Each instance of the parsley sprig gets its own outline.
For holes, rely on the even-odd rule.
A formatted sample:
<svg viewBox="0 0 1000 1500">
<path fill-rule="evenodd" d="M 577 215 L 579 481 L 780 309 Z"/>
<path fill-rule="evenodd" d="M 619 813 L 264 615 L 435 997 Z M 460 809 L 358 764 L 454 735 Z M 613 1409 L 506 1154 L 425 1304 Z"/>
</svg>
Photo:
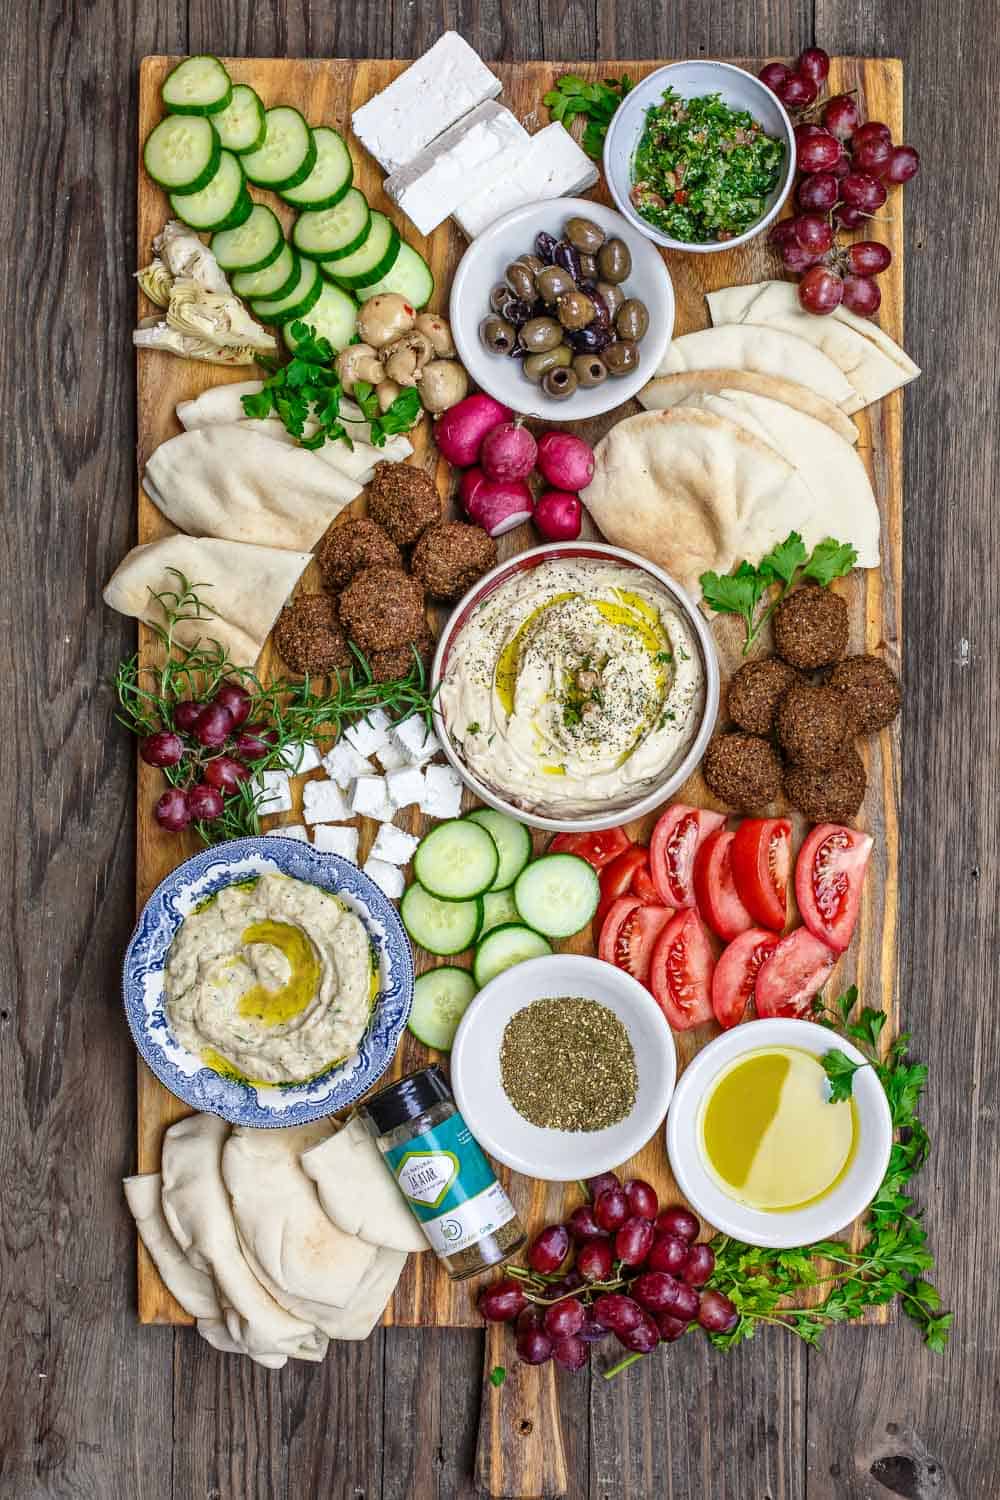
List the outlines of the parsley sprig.
<svg viewBox="0 0 1000 1500">
<path fill-rule="evenodd" d="M 581 142 L 584 151 L 594 159 L 600 159 L 607 130 L 613 116 L 622 101 L 634 86 L 634 81 L 624 74 L 620 79 L 608 78 L 592 84 L 576 74 L 564 74 L 556 82 L 555 87 L 544 95 L 543 102 L 550 111 L 554 120 L 569 125 L 577 115 L 583 115 L 586 120 Z"/>
<path fill-rule="evenodd" d="M 853 546 L 827 537 L 809 552 L 797 532 L 793 531 L 763 557 L 757 567 L 743 559 L 733 573 L 721 575 L 711 570 L 699 576 L 704 601 L 713 611 L 738 615 L 745 623 L 745 637 L 742 652 L 745 656 L 753 643 L 785 597 L 795 585 L 810 581 L 826 588 L 835 578 L 847 575 L 856 565 L 857 553 Z M 757 618 L 759 603 L 777 585 L 778 591 Z"/>
<path fill-rule="evenodd" d="M 384 413 L 380 412 L 379 402 L 374 387 L 365 382 L 358 381 L 355 386 L 354 397 L 371 426 L 371 442 L 378 447 L 384 446 L 387 435 L 408 432 L 416 423 L 422 412 L 422 404 L 416 387 L 404 388 Z"/>
</svg>

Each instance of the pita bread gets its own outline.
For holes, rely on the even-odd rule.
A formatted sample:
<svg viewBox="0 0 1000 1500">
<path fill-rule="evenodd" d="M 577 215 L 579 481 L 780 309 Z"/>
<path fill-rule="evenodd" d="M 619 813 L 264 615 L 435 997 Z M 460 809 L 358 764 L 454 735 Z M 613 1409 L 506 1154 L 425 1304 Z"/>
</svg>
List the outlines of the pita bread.
<svg viewBox="0 0 1000 1500">
<path fill-rule="evenodd" d="M 378 448 L 364 440 L 352 439 L 352 448 L 341 440 L 325 442 L 320 448 L 308 450 L 315 458 L 363 486 L 370 482 L 374 475 L 374 467 L 379 461 L 400 462 L 413 452 L 413 446 L 403 434 L 388 436 L 383 447 Z M 246 419 L 238 423 L 240 430 L 257 432 L 285 446 L 298 447 L 298 441 L 277 418 Z M 303 435 L 308 438 L 317 430 L 316 422 L 306 422 Z"/>
<path fill-rule="evenodd" d="M 119 565 L 103 591 L 106 604 L 122 613 L 161 626 L 164 614 L 151 594 L 176 590 L 178 581 L 171 569 L 179 570 L 196 587 L 202 600 L 212 613 L 203 619 L 183 622 L 175 630 L 176 639 L 189 646 L 200 640 L 218 639 L 235 665 L 253 668 L 280 610 L 312 557 L 308 552 L 294 552 L 208 538 L 198 539 L 179 534 L 133 548 Z"/>
<path fill-rule="evenodd" d="M 841 307 L 825 317 L 806 313 L 799 301 L 796 286 L 790 282 L 773 280 L 746 286 L 735 286 L 707 294 L 707 301 L 714 326 L 748 325 L 782 330 L 805 340 L 829 356 L 849 380 L 862 405 L 868 405 L 919 376 L 920 369 L 878 325 Z"/>
<path fill-rule="evenodd" d="M 638 399 L 646 410 L 663 410 L 683 405 L 697 404 L 700 395 L 736 391 L 745 391 L 779 401 L 825 423 L 849 444 L 857 444 L 859 434 L 856 425 L 839 406 L 793 380 L 748 370 L 705 369 L 656 377 L 638 393 Z"/>
<path fill-rule="evenodd" d="M 301 1166 L 315 1184 L 324 1212 L 346 1234 L 357 1235 L 368 1243 L 401 1251 L 423 1252 L 429 1248 L 428 1242 L 394 1183 L 378 1149 L 361 1120 L 355 1116 L 335 1135 L 301 1154 Z"/>
<path fill-rule="evenodd" d="M 161 1173 L 152 1173 L 125 1178 L 123 1183 L 126 1199 L 140 1237 L 167 1288 L 187 1313 L 197 1319 L 222 1320 L 222 1311 L 211 1275 L 189 1263 L 168 1225 L 161 1204 Z"/>
<path fill-rule="evenodd" d="M 811 389 L 849 414 L 864 404 L 846 376 L 832 359 L 806 339 L 776 328 L 749 327 L 739 323 L 727 323 L 701 330 L 673 339 L 655 374 L 664 375 L 696 370 L 739 369 L 792 380 Z"/>
</svg>

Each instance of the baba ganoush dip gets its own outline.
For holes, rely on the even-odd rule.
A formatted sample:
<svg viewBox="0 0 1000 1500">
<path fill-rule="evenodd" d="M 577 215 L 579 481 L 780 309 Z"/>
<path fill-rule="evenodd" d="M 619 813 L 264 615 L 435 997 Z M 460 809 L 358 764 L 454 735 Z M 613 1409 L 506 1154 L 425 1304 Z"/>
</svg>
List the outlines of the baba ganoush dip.
<svg viewBox="0 0 1000 1500">
<path fill-rule="evenodd" d="M 165 969 L 166 1013 L 178 1042 L 218 1071 L 232 1070 L 250 1080 L 271 1083 L 302 1082 L 355 1052 L 369 1020 L 376 983 L 368 935 L 360 918 L 333 895 L 304 881 L 268 872 L 256 880 L 229 886 L 185 918 L 168 952 Z"/>
<path fill-rule="evenodd" d="M 704 668 L 694 633 L 667 590 L 643 571 L 594 558 L 546 561 L 501 583 L 473 612 L 453 641 L 438 700 L 447 729 L 475 776 L 528 809 L 541 813 L 583 813 L 618 800 L 631 800 L 680 760 L 698 731 L 705 700 Z"/>
</svg>

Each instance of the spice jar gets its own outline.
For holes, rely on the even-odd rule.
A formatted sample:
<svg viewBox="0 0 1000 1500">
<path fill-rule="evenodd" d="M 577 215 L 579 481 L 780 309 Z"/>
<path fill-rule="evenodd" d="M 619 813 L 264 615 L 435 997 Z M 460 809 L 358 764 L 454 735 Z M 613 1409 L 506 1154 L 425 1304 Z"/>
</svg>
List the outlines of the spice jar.
<svg viewBox="0 0 1000 1500">
<path fill-rule="evenodd" d="M 434 1065 L 398 1080 L 364 1102 L 359 1112 L 432 1248 L 456 1281 L 472 1276 L 508 1258 L 524 1244 L 526 1236 L 509 1199 L 457 1109 L 448 1083 L 441 1069 Z"/>
</svg>

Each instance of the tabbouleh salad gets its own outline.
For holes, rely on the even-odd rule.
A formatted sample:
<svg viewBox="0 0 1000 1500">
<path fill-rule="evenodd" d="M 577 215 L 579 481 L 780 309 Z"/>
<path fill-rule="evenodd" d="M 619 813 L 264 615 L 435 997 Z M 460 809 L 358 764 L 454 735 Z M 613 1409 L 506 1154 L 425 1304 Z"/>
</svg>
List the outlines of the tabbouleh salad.
<svg viewBox="0 0 1000 1500">
<path fill-rule="evenodd" d="M 670 87 L 663 93 L 663 102 L 648 109 L 645 127 L 633 160 L 631 200 L 640 215 L 670 237 L 693 244 L 730 239 L 745 232 L 764 215 L 767 196 L 779 181 L 785 150 L 782 140 L 768 136 L 748 111 L 730 109 L 716 93 L 684 100 Z"/>
</svg>

